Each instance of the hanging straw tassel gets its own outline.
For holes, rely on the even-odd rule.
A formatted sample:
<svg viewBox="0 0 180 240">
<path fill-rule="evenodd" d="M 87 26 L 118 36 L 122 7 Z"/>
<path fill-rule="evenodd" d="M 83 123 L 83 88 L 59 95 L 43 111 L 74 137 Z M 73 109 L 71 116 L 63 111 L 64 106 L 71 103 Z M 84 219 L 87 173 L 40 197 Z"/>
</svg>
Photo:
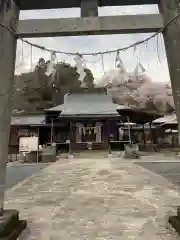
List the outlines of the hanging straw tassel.
<svg viewBox="0 0 180 240">
<path fill-rule="evenodd" d="M 51 52 L 50 61 L 47 67 L 47 69 L 45 73 L 46 76 L 54 75 L 56 71 L 56 69 L 54 67 L 56 56 L 55 52 Z"/>
<path fill-rule="evenodd" d="M 126 70 L 122 61 L 120 57 L 119 51 L 118 50 L 116 57 L 115 64 L 116 68 L 119 68 L 121 72 L 122 73 L 126 73 Z"/>
<path fill-rule="evenodd" d="M 81 76 L 79 76 L 79 80 L 82 84 L 83 87 L 85 84 L 84 82 L 83 82 L 86 75 L 84 63 L 80 54 L 77 54 L 74 59 L 75 63 L 76 63 L 75 65 L 77 69 L 77 73 Z"/>
</svg>

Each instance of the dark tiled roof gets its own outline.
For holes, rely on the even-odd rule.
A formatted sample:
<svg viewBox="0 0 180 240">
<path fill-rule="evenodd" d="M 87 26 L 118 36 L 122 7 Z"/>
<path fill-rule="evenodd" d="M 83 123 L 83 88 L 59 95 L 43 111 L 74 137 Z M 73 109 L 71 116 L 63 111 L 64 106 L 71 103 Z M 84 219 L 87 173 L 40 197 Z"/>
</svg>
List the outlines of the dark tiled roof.
<svg viewBox="0 0 180 240">
<path fill-rule="evenodd" d="M 91 93 L 88 93 L 84 94 L 66 94 L 64 98 L 64 105 L 62 108 L 61 116 L 65 115 L 67 116 L 74 115 L 119 115 L 117 112 L 118 105 L 117 105 L 112 102 L 112 98 L 108 95 L 107 94 Z"/>
<path fill-rule="evenodd" d="M 45 116 L 43 115 L 35 115 L 37 116 L 33 115 L 35 116 L 13 116 L 11 119 L 11 125 L 18 125 L 16 126 L 21 125 L 21 126 L 24 125 L 41 125 L 45 123 Z"/>
</svg>

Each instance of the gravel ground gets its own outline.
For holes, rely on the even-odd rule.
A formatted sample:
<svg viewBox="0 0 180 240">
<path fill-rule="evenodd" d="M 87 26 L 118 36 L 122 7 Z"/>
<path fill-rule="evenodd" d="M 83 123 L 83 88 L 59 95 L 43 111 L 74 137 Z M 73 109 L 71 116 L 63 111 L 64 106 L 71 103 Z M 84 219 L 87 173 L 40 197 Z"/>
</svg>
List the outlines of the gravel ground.
<svg viewBox="0 0 180 240">
<path fill-rule="evenodd" d="M 130 239 L 145 240 L 173 240 L 178 239 L 172 230 L 167 227 L 167 220 L 169 216 L 176 213 L 176 208 L 180 201 L 180 188 L 174 184 L 170 183 L 165 178 L 129 161 L 117 158 L 100 158 L 78 159 L 73 159 L 59 160 L 36 174 L 32 177 L 8 190 L 6 194 L 5 208 L 19 209 L 21 219 L 27 219 L 28 223 L 28 227 L 19 239 L 24 240 L 95 240 L 126 240 Z"/>
</svg>

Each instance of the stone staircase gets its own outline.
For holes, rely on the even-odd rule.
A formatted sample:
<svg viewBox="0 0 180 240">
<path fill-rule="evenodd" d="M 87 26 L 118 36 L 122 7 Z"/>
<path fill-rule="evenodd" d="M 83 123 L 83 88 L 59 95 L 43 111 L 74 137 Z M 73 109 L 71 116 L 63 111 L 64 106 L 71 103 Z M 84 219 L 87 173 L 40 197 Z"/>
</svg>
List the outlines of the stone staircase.
<svg viewBox="0 0 180 240">
<path fill-rule="evenodd" d="M 87 143 L 74 143 L 72 146 L 72 152 L 74 157 L 77 158 L 101 158 L 108 157 L 108 151 L 107 147 L 105 143 L 92 143 L 92 148 L 90 151 L 88 148 Z"/>
<path fill-rule="evenodd" d="M 72 151 L 75 152 L 87 151 L 88 149 L 87 143 L 73 143 L 72 146 Z M 106 150 L 107 149 L 107 145 L 104 143 L 92 143 L 92 151 L 102 150 Z"/>
<path fill-rule="evenodd" d="M 96 150 L 83 150 L 85 151 L 75 152 L 73 153 L 73 157 L 76 158 L 107 158 L 108 156 L 108 151 Z"/>
</svg>

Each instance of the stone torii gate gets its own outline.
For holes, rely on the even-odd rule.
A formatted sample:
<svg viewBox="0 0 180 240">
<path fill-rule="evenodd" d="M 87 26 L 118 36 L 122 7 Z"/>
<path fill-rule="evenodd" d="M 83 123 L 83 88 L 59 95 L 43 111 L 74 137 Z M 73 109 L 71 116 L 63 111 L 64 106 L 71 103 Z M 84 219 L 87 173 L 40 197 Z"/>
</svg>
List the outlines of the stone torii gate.
<svg viewBox="0 0 180 240">
<path fill-rule="evenodd" d="M 3 215 L 4 203 L 4 190 L 6 163 L 8 156 L 8 149 L 11 109 L 12 92 L 14 83 L 14 75 L 16 48 L 16 43 L 17 39 L 12 32 L 15 32 L 17 36 L 25 38 L 38 37 L 72 36 L 83 35 L 121 34 L 155 32 L 159 30 L 175 16 L 180 13 L 179 0 L 97 0 L 35 0 L 8 0 L 0 0 L 0 24 L 7 26 L 9 30 L 3 26 L 0 26 L 0 113 L 0 215 Z M 180 56 L 179 52 L 180 48 L 180 18 L 176 18 L 164 31 L 164 37 L 173 93 L 179 127 L 180 130 Z M 19 14 L 20 10 L 50 9 L 57 8 L 72 8 L 77 7 L 81 9 L 81 17 L 77 18 L 19 20 Z M 145 4 L 159 4 L 160 14 L 154 14 L 115 16 L 108 16 L 98 17 L 98 6 L 111 6 L 140 5 Z"/>
</svg>

